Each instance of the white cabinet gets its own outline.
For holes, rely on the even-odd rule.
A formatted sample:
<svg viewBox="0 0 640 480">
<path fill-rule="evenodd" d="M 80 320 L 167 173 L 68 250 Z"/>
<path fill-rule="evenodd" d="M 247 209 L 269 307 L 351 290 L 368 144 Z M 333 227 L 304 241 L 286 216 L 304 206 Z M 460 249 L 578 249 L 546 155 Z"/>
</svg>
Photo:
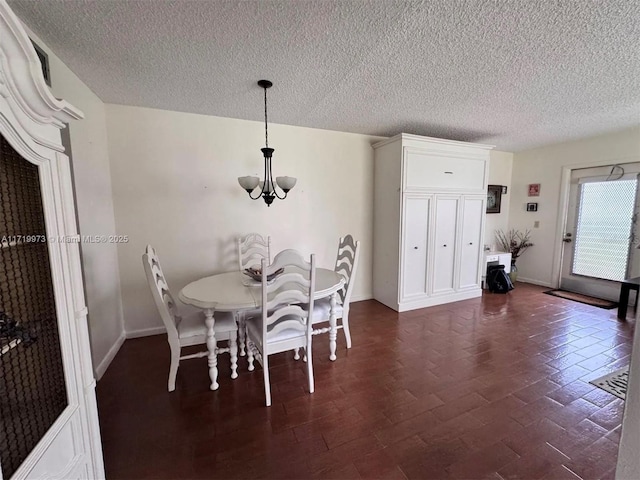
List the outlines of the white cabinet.
<svg viewBox="0 0 640 480">
<path fill-rule="evenodd" d="M 404 287 L 403 290 L 405 298 L 420 297 L 427 293 L 427 279 L 424 267 L 427 261 L 428 229 L 430 202 L 430 198 L 417 197 L 419 198 L 408 198 L 405 203 L 405 218 L 410 219 L 406 224 L 403 246 L 405 254 L 405 266 L 403 270 Z"/>
<path fill-rule="evenodd" d="M 484 180 L 487 163 L 482 157 L 471 157 L 466 153 L 454 153 L 446 155 L 439 151 L 424 150 L 407 147 L 404 152 L 405 162 L 405 188 L 409 190 L 418 189 L 455 190 L 474 191 L 480 193 L 485 190 Z"/>
<path fill-rule="evenodd" d="M 482 247 L 486 204 L 487 171 L 490 146 L 402 134 L 375 144 L 374 215 L 374 298 L 397 311 L 403 311 L 481 296 L 481 279 L 484 263 Z"/>
<path fill-rule="evenodd" d="M 460 278 L 459 285 L 460 289 L 477 287 L 479 274 L 478 271 L 481 264 L 478 260 L 481 256 L 483 241 L 483 220 L 486 209 L 485 203 L 487 198 L 465 197 L 463 201 L 464 202 L 462 223 L 462 235 L 460 269 Z M 484 275 L 481 270 L 480 275 Z"/>
<path fill-rule="evenodd" d="M 453 292 L 455 286 L 454 281 L 456 253 L 456 231 L 458 216 L 458 211 L 459 199 L 454 197 L 437 197 L 435 204 L 435 221 L 433 230 L 434 238 L 433 285 L 432 293 L 437 294 Z"/>
</svg>

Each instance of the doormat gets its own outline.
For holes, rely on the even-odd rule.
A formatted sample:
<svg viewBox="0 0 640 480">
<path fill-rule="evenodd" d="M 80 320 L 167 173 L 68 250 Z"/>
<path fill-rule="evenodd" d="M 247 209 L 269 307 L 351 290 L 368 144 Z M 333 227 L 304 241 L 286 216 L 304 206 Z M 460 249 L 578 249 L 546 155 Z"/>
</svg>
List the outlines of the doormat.
<svg viewBox="0 0 640 480">
<path fill-rule="evenodd" d="M 603 376 L 590 381 L 590 383 L 610 393 L 623 400 L 625 400 L 627 390 L 628 372 L 629 367 L 627 366 Z"/>
<path fill-rule="evenodd" d="M 554 296 L 582 303 L 601 308 L 606 309 L 612 309 L 617 308 L 618 304 L 617 302 L 610 301 L 576 293 L 558 289 L 543 292 L 543 293 Z"/>
</svg>

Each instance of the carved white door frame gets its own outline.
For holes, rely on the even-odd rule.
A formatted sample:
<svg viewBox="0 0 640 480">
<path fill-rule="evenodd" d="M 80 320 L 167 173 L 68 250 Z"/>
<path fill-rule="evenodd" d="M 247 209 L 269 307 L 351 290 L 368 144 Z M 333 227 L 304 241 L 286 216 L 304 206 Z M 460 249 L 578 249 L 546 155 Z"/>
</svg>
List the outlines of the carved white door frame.
<svg viewBox="0 0 640 480">
<path fill-rule="evenodd" d="M 38 57 L 21 23 L 4 0 L 0 0 L 0 133 L 24 159 L 38 166 L 47 235 L 51 238 L 78 238 L 69 163 L 61 142 L 60 131 L 69 121 L 84 117 L 81 112 L 66 102 L 55 98 L 48 89 L 42 74 Z M 13 475 L 12 479 L 35 478 L 104 478 L 104 471 L 95 393 L 95 381 L 92 368 L 78 242 L 47 241 L 68 401 L 68 405 Z M 0 480 L 2 479 L 2 465 L 0 465 Z"/>
</svg>

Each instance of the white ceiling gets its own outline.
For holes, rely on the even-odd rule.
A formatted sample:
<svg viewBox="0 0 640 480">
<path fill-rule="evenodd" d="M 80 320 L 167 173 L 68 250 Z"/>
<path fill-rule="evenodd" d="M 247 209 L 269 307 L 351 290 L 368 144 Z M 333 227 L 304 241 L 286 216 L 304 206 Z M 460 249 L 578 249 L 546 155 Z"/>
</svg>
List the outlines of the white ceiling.
<svg viewBox="0 0 640 480">
<path fill-rule="evenodd" d="M 501 150 L 513 151 L 640 125 L 640 2 L 636 0 L 462 0 L 402 1 L 380 0 L 271 1 L 171 0 L 12 0 L 8 2 L 21 19 L 105 102 L 263 121 L 263 92 L 255 83 L 263 77 L 275 83 L 269 94 L 269 122 L 383 136 L 402 132 L 494 144 Z"/>
</svg>

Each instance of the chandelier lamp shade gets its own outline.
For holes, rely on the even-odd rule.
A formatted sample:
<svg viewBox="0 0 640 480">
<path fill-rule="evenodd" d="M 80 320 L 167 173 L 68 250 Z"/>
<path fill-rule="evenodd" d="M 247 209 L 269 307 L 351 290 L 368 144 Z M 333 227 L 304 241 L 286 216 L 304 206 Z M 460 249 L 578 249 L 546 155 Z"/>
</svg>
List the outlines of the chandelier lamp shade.
<svg viewBox="0 0 640 480">
<path fill-rule="evenodd" d="M 274 150 L 268 146 L 267 100 L 267 90 L 273 85 L 271 81 L 267 80 L 259 80 L 258 85 L 264 89 L 265 134 L 265 147 L 261 149 L 264 159 L 264 177 L 261 181 L 260 177 L 248 176 L 238 177 L 238 181 L 240 185 L 249 195 L 251 199 L 256 200 L 262 197 L 267 206 L 271 205 L 275 198 L 281 199 L 285 199 L 289 191 L 295 186 L 297 179 L 293 177 L 283 176 L 276 177 L 274 182 L 272 174 L 272 158 Z M 279 193 L 276 185 L 283 193 Z"/>
</svg>

